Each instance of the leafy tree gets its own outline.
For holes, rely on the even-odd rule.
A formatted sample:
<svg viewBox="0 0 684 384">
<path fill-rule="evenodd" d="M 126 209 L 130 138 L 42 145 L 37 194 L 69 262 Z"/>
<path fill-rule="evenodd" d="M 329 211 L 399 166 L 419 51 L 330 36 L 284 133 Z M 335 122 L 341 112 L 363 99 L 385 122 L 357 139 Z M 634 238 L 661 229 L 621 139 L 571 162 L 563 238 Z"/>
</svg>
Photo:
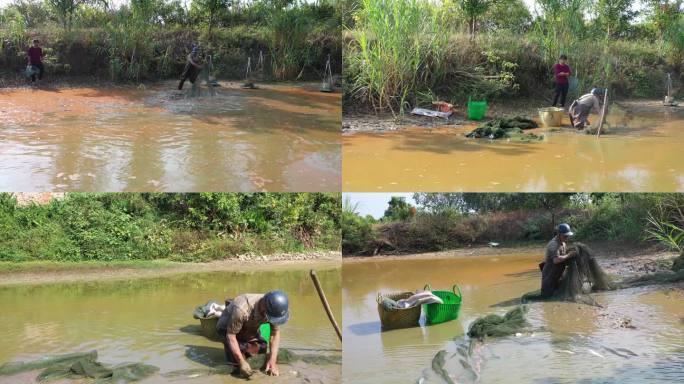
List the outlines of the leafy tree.
<svg viewBox="0 0 684 384">
<path fill-rule="evenodd" d="M 454 211 L 465 213 L 472 211 L 479 213 L 485 213 L 503 211 L 544 209 L 552 212 L 552 221 L 556 222 L 553 211 L 569 204 L 573 195 L 569 193 L 415 193 L 414 198 L 419 207 L 430 212 L 435 213 Z"/>
<path fill-rule="evenodd" d="M 475 35 L 477 28 L 477 23 L 480 18 L 486 13 L 492 3 L 492 0 L 460 0 L 460 7 L 468 22 L 469 30 L 472 39 Z"/>
<path fill-rule="evenodd" d="M 461 213 L 466 211 L 466 204 L 463 198 L 463 193 L 414 193 L 413 198 L 419 208 L 427 212 L 436 213 L 448 211 L 456 211 Z"/>
<path fill-rule="evenodd" d="M 218 21 L 227 13 L 228 7 L 232 4 L 231 0 L 193 0 L 190 11 L 192 16 L 199 19 L 208 26 L 208 33 L 211 37 L 213 27 L 218 24 Z"/>
<path fill-rule="evenodd" d="M 50 13 L 49 11 L 42 1 L 36 0 L 17 0 L 6 8 L 5 12 L 10 12 L 15 11 L 22 15 L 28 28 L 34 28 L 42 25 L 49 20 Z"/>
<path fill-rule="evenodd" d="M 61 22 L 64 29 L 67 30 L 71 29 L 74 14 L 80 5 L 89 3 L 91 0 L 46 0 L 49 5 L 57 14 Z"/>
<path fill-rule="evenodd" d="M 388 203 L 388 207 L 384 213 L 383 219 L 388 221 L 403 220 L 408 219 L 411 215 L 411 210 L 412 206 L 408 203 L 406 201 L 404 197 L 393 196 Z"/>
<path fill-rule="evenodd" d="M 483 29 L 492 30 L 507 30 L 519 33 L 523 32 L 532 24 L 532 17 L 528 8 L 522 0 L 501 0 L 497 1 L 493 1 L 482 18 Z"/>
<path fill-rule="evenodd" d="M 632 1 L 630 0 L 596 0 L 595 7 L 597 15 L 596 21 L 597 25 L 605 31 L 607 37 L 609 38 L 617 36 L 625 32 L 629 27 L 630 23 L 636 15 L 636 12 L 631 9 Z"/>
</svg>

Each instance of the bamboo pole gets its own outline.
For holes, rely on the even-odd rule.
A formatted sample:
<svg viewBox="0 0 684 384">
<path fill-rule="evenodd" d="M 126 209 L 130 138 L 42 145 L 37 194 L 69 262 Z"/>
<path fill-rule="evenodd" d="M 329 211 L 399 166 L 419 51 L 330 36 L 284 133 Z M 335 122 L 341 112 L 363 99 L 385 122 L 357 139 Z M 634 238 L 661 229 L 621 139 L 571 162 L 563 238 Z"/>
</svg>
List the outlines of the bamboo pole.
<svg viewBox="0 0 684 384">
<path fill-rule="evenodd" d="M 600 132 L 605 120 L 606 115 L 605 117 L 607 107 L 608 95 L 608 89 L 605 90 L 603 107 L 602 109 L 601 116 L 597 131 L 597 138 L 600 138 Z"/>
<path fill-rule="evenodd" d="M 342 335 L 339 327 L 335 319 L 328 302 L 322 289 L 319 281 L 315 271 L 310 269 L 310 275 L 312 279 L 320 299 L 328 317 L 338 336 L 341 342 L 342 340 Z"/>
</svg>

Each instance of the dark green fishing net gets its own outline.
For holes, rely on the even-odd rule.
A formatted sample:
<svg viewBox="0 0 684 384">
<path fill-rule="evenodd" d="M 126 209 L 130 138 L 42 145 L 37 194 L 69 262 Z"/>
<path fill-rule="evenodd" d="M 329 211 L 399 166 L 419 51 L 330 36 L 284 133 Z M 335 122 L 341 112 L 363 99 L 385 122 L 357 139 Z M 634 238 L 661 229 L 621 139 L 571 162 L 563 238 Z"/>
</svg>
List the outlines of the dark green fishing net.
<svg viewBox="0 0 684 384">
<path fill-rule="evenodd" d="M 483 340 L 488 337 L 502 337 L 517 333 L 527 325 L 524 315 L 525 311 L 524 306 L 518 306 L 508 312 L 503 316 L 492 314 L 477 319 L 471 324 L 467 334 L 469 337 L 480 340 Z"/>
<path fill-rule="evenodd" d="M 82 353 L 74 353 L 45 358 L 30 362 L 24 362 L 8 363 L 0 366 L 0 376 L 12 375 L 24 372 L 42 370 L 37 377 L 37 382 L 46 382 L 59 379 L 93 379 L 95 384 L 122 383 L 135 382 L 156 374 L 160 369 L 154 366 L 140 363 L 129 363 L 108 367 L 97 360 L 97 351 Z M 280 349 L 277 360 L 278 364 L 290 365 L 296 362 L 300 362 L 315 365 L 341 364 L 341 356 L 314 354 L 298 354 L 286 349 Z M 225 364 L 217 364 L 216 366 L 204 368 L 180 370 L 164 373 L 163 377 L 195 377 L 222 374 L 231 374 L 236 373 L 237 367 Z M 247 359 L 251 367 L 256 370 L 262 369 L 266 361 L 266 354 L 261 354 Z"/>
<path fill-rule="evenodd" d="M 512 137 L 512 136 L 521 134 L 523 130 L 530 129 L 538 127 L 537 123 L 530 119 L 518 116 L 511 118 L 497 118 L 489 121 L 467 134 L 466 137 L 473 138 L 482 138 L 499 139 Z M 539 136 L 533 135 L 537 138 L 541 138 Z"/>
</svg>

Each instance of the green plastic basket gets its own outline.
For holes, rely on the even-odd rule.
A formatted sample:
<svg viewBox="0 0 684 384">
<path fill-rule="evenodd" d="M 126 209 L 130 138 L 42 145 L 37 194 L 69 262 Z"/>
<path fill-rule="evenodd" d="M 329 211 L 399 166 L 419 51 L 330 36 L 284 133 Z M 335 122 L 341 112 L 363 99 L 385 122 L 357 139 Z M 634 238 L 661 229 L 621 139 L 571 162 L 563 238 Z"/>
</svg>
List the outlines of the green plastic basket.
<svg viewBox="0 0 684 384">
<path fill-rule="evenodd" d="M 481 120 L 485 118 L 487 107 L 487 101 L 471 101 L 469 98 L 467 105 L 468 119 L 473 120 Z"/>
<path fill-rule="evenodd" d="M 270 339 L 271 329 L 270 323 L 265 323 L 260 326 L 260 327 L 259 331 L 261 336 L 266 342 L 268 344 L 270 343 Z"/>
<path fill-rule="evenodd" d="M 460 308 L 462 301 L 462 295 L 460 289 L 456 283 L 452 288 L 452 291 L 448 291 L 432 290 L 429 284 L 427 284 L 424 290 L 430 290 L 432 294 L 433 294 L 443 300 L 443 304 L 426 304 L 426 321 L 428 325 L 438 324 L 457 319 L 459 314 Z M 459 293 L 455 293 L 457 289 Z"/>
</svg>

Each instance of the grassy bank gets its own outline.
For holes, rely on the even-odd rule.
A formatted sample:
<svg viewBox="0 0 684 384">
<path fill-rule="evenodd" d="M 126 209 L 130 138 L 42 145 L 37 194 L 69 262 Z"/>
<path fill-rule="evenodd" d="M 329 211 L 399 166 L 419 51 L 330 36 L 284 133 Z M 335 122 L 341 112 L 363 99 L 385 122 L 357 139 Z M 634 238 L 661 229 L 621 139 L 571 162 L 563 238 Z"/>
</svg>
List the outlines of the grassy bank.
<svg viewBox="0 0 684 384">
<path fill-rule="evenodd" d="M 342 217 L 342 256 L 389 254 L 402 254 L 431 252 L 485 245 L 493 241 L 507 247 L 528 245 L 534 243 L 545 244 L 554 234 L 556 225 L 562 222 L 570 223 L 576 233 L 574 240 L 585 242 L 623 242 L 640 246 L 658 244 L 664 248 L 680 251 L 684 245 L 684 201 L 681 196 L 674 194 L 454 194 L 416 194 L 418 209 L 412 216 L 408 207 L 402 206 L 386 213 L 381 220 L 357 215 L 353 206 L 346 205 Z"/>
<path fill-rule="evenodd" d="M 562 2 L 536 1 L 538 13 L 528 9 L 521 0 L 456 2 L 448 0 L 429 2 L 414 0 L 354 0 L 353 14 L 344 27 L 345 66 L 343 73 L 345 84 L 345 103 L 349 108 L 402 111 L 417 105 L 428 105 L 435 100 L 445 100 L 461 106 L 469 99 L 551 98 L 553 94 L 553 65 L 561 54 L 566 54 L 578 81 L 577 91 L 571 92 L 569 98 L 596 87 L 608 88 L 618 97 L 659 98 L 664 97 L 667 74 L 671 72 L 675 90 L 682 88 L 684 69 L 684 12 L 676 1 L 646 3 L 638 18 L 628 3 L 609 9 L 604 9 L 605 3 L 577 0 Z"/>
<path fill-rule="evenodd" d="M 40 1 L 21 0 L 0 10 L 0 40 L 2 51 L 0 58 L 0 78 L 19 78 L 26 65 L 26 51 L 34 38 L 41 41 L 45 55 L 44 62 L 49 78 L 68 76 L 93 77 L 115 81 L 146 81 L 179 77 L 193 44 L 199 44 L 204 54 L 211 57 L 213 66 L 212 75 L 224 79 L 244 79 L 248 57 L 252 62 L 252 70 L 269 80 L 321 79 L 327 58 L 331 57 L 333 71 L 341 72 L 340 8 L 331 1 L 324 0 L 313 3 L 293 1 L 279 2 L 259 1 L 233 6 L 224 1 L 213 2 L 197 0 L 188 3 L 189 8 L 184 8 L 179 1 L 149 0 L 126 2 L 117 7 L 82 2 L 69 14 L 62 14 Z M 263 65 L 258 65 L 259 55 L 263 53 Z"/>
<path fill-rule="evenodd" d="M 261 255 L 339 250 L 339 228 L 339 194 L 308 193 L 294 194 L 256 193 L 252 194 L 206 193 L 195 194 L 131 193 L 71 194 L 44 204 L 19 205 L 13 195 L 0 193 L 0 262 L 79 262 L 86 261 L 109 262 L 149 262 L 164 260 L 176 262 L 201 262 L 226 259 L 239 259 L 241 255 Z"/>
</svg>

